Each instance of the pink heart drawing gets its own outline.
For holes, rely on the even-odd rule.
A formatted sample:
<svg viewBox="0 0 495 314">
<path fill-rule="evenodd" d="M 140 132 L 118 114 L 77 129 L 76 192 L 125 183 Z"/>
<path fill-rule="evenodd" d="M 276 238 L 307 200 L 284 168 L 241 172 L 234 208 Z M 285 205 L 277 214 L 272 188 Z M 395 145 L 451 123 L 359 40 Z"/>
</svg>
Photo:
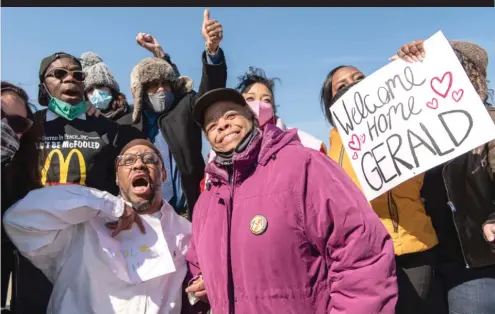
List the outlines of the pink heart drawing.
<svg viewBox="0 0 495 314">
<path fill-rule="evenodd" d="M 430 85 L 433 91 L 437 94 L 444 98 L 446 98 L 451 88 L 453 80 L 452 73 L 450 72 L 446 72 L 442 77 L 440 80 L 438 77 L 435 77 L 430 81 Z"/>
<path fill-rule="evenodd" d="M 436 98 L 433 98 L 432 101 L 428 102 L 427 102 L 426 106 L 431 109 L 435 109 L 434 110 L 438 108 L 438 102 Z"/>
<path fill-rule="evenodd" d="M 354 152 L 352 156 L 352 159 L 355 160 L 359 157 L 358 156 L 357 152 Z"/>
<path fill-rule="evenodd" d="M 353 149 L 351 150 L 359 151 L 361 148 L 361 144 L 357 135 L 355 134 L 353 134 L 351 138 L 351 140 L 348 144 L 349 148 Z"/>
<path fill-rule="evenodd" d="M 453 98 L 455 102 L 459 102 L 463 96 L 464 92 L 463 89 L 459 89 L 458 91 L 453 91 L 452 94 L 452 98 Z"/>
<path fill-rule="evenodd" d="M 364 134 L 362 134 L 360 138 L 361 139 L 361 143 L 363 143 L 364 144 L 366 139 L 366 135 Z"/>
</svg>

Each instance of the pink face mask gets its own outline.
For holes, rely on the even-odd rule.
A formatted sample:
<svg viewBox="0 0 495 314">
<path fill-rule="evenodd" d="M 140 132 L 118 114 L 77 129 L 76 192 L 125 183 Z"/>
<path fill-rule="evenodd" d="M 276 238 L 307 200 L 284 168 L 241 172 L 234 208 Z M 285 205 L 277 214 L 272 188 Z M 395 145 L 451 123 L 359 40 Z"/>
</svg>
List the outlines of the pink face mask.
<svg viewBox="0 0 495 314">
<path fill-rule="evenodd" d="M 273 109 L 273 105 L 269 103 L 261 101 L 249 101 L 251 102 L 247 102 L 250 107 L 254 112 L 257 116 L 261 127 L 262 127 L 273 118 L 274 113 Z"/>
</svg>

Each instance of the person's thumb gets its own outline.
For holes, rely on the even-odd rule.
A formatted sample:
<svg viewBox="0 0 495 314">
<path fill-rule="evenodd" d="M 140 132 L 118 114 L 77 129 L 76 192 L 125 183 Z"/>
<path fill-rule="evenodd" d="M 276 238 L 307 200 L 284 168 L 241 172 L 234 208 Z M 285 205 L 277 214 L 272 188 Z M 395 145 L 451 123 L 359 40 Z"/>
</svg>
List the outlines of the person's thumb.
<svg viewBox="0 0 495 314">
<path fill-rule="evenodd" d="M 204 12 L 204 21 L 202 22 L 206 23 L 210 18 L 210 13 L 208 9 L 205 9 Z"/>
<path fill-rule="evenodd" d="M 493 242 L 495 240 L 495 236 L 493 232 L 492 233 L 488 233 L 487 238 L 487 239 L 489 242 Z"/>
<path fill-rule="evenodd" d="M 495 240 L 495 224 L 493 224 L 489 230 L 489 232 L 487 238 L 489 242 L 494 242 Z"/>
</svg>

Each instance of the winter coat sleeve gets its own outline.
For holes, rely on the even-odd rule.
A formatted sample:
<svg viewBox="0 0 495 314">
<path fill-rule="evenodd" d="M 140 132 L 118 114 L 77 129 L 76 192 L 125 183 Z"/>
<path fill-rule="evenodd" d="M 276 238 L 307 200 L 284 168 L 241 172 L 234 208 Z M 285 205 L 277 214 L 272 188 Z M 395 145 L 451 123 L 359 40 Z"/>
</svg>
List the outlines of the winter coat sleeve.
<svg viewBox="0 0 495 314">
<path fill-rule="evenodd" d="M 227 69 L 226 62 L 223 50 L 220 47 L 218 52 L 219 64 L 209 64 L 207 60 L 206 52 L 203 50 L 202 57 L 202 74 L 201 81 L 196 98 L 197 99 L 207 92 L 214 89 L 226 87 L 227 75 Z"/>
<path fill-rule="evenodd" d="M 35 266 L 43 271 L 49 279 L 53 279 L 54 266 L 61 256 L 70 242 L 76 225 L 87 222 L 99 214 L 105 215 L 110 218 L 116 220 L 123 214 L 125 201 L 106 192 L 77 185 L 60 185 L 47 187 L 31 191 L 27 196 L 10 207 L 6 212 L 3 219 L 5 231 L 20 252 L 30 260 Z"/>
<path fill-rule="evenodd" d="M 328 283 L 330 299 L 330 314 L 352 313 L 357 314 L 379 314 L 395 313 L 395 308 L 398 292 L 395 269 L 394 252 L 392 241 L 385 228 L 363 195 L 352 181 L 338 165 L 327 157 L 316 151 L 311 151 L 306 171 L 305 188 L 306 192 L 302 201 L 306 205 L 303 216 L 306 231 L 311 241 L 322 255 L 328 268 Z"/>
<path fill-rule="evenodd" d="M 171 65 L 176 75 L 176 76 L 180 76 L 180 73 L 178 68 L 171 60 L 171 56 L 168 54 L 166 52 L 163 58 L 165 61 Z"/>
</svg>

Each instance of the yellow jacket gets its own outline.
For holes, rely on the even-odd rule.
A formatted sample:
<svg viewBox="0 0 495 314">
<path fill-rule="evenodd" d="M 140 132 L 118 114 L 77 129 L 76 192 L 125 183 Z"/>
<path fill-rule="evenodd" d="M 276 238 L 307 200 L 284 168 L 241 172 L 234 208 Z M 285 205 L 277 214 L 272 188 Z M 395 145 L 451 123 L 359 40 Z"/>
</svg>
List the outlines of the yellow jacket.
<svg viewBox="0 0 495 314">
<path fill-rule="evenodd" d="M 424 206 L 420 196 L 420 191 L 422 187 L 424 175 L 421 174 L 406 181 L 371 201 L 371 206 L 377 214 L 393 239 L 395 254 L 400 255 L 424 251 L 435 246 L 438 242 L 430 217 L 426 214 Z M 330 134 L 330 148 L 328 155 L 331 159 L 339 163 L 357 186 L 362 189 L 343 146 L 342 141 L 337 129 L 333 128 Z"/>
</svg>

